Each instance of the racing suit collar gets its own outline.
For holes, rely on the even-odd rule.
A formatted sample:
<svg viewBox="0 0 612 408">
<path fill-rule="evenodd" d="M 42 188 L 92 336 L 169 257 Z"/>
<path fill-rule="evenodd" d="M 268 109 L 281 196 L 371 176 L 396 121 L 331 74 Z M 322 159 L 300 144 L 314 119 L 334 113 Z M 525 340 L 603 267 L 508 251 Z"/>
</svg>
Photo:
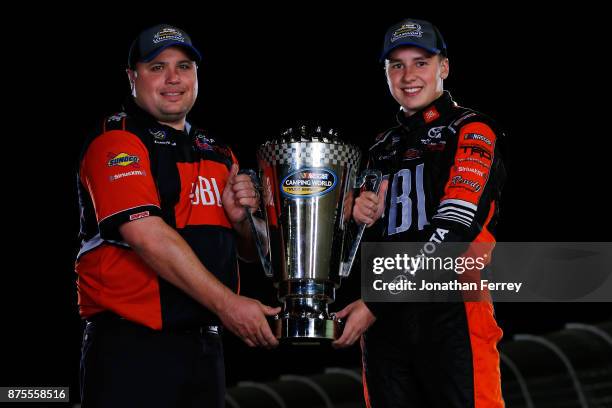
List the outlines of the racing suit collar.
<svg viewBox="0 0 612 408">
<path fill-rule="evenodd" d="M 181 134 L 181 133 L 189 134 L 191 126 L 187 121 L 185 124 L 185 131 L 180 131 L 169 126 L 160 123 L 151 115 L 136 104 L 132 96 L 128 96 L 123 104 L 123 109 L 129 116 L 133 117 L 137 120 L 145 125 L 145 127 L 154 128 L 159 128 L 161 127 L 167 130 Z"/>
<path fill-rule="evenodd" d="M 444 91 L 442 95 L 428 106 L 408 117 L 405 115 L 403 110 L 401 110 L 397 113 L 396 118 L 399 124 L 406 129 L 410 131 L 433 122 L 440 117 L 444 117 L 451 110 L 457 106 L 448 91 Z"/>
</svg>

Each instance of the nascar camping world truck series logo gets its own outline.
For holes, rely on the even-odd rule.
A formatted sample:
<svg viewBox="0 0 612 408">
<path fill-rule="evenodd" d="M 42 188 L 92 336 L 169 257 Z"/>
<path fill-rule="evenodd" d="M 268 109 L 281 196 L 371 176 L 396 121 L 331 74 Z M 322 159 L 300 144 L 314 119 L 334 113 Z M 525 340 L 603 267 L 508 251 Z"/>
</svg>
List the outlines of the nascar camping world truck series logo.
<svg viewBox="0 0 612 408">
<path fill-rule="evenodd" d="M 333 171 L 326 169 L 301 169 L 291 173 L 284 178 L 281 184 L 281 190 L 284 196 L 295 198 L 306 198 L 324 195 L 333 190 L 336 185 L 337 178 Z"/>
</svg>

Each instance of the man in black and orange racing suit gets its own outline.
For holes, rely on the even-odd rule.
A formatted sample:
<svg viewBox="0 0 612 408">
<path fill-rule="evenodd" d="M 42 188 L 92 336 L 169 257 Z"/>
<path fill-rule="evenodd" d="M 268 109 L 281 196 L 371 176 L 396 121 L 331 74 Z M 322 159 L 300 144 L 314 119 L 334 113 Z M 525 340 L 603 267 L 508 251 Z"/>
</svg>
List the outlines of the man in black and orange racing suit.
<svg viewBox="0 0 612 408">
<path fill-rule="evenodd" d="M 278 344 L 265 318 L 280 311 L 238 294 L 239 286 L 236 253 L 250 258 L 255 254 L 245 209 L 257 207 L 259 196 L 248 175 L 239 175 L 237 161 L 229 147 L 188 123 L 185 118 L 195 102 L 198 87 L 197 70 L 200 54 L 184 31 L 168 25 L 159 25 L 143 31 L 131 46 L 127 71 L 132 91 L 121 112 L 106 118 L 87 140 L 80 160 L 78 188 L 81 211 L 81 247 L 76 263 L 80 314 L 87 322 L 83 339 L 81 366 L 81 395 L 83 407 L 168 407 L 191 406 L 224 407 L 225 386 L 221 326 L 227 328 L 251 346 L 273 347 Z"/>
<path fill-rule="evenodd" d="M 382 170 L 385 177 L 379 193 L 365 192 L 356 200 L 352 215 L 356 221 L 371 226 L 367 240 L 382 242 L 432 242 L 439 245 L 448 242 L 465 242 L 466 249 L 472 242 L 493 243 L 501 189 L 506 174 L 499 153 L 500 131 L 489 118 L 470 109 L 459 107 L 443 88 L 443 80 L 449 75 L 449 65 L 444 41 L 438 29 L 427 21 L 409 19 L 392 26 L 386 33 L 382 57 L 391 94 L 402 107 L 397 116 L 398 125 L 380 135 L 369 151 L 369 167 Z M 336 315 L 347 320 L 343 335 L 333 345 L 346 348 L 362 336 L 364 375 L 364 394 L 368 407 L 503 407 L 497 345 L 503 333 L 496 323 L 490 297 L 484 296 L 485 301 L 378 303 L 353 302 Z"/>
</svg>

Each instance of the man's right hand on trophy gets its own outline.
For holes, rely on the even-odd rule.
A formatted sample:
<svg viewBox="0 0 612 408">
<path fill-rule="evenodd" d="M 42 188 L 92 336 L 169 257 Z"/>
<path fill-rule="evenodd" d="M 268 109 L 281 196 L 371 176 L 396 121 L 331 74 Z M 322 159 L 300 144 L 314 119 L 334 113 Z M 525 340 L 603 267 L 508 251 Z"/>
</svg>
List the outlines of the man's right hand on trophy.
<svg viewBox="0 0 612 408">
<path fill-rule="evenodd" d="M 353 219 L 359 224 L 365 224 L 369 227 L 381 217 L 384 210 L 384 199 L 388 182 L 388 180 L 383 180 L 380 187 L 378 195 L 371 191 L 362 191 L 355 200 L 355 204 L 353 208 Z"/>
<path fill-rule="evenodd" d="M 243 296 L 232 294 L 225 300 L 225 304 L 219 316 L 224 326 L 233 333 L 244 341 L 248 346 L 253 347 L 258 346 L 268 348 L 276 347 L 279 344 L 272 332 L 266 316 L 273 316 L 281 312 L 281 307 L 274 308 L 263 304 L 257 300 Z"/>
</svg>

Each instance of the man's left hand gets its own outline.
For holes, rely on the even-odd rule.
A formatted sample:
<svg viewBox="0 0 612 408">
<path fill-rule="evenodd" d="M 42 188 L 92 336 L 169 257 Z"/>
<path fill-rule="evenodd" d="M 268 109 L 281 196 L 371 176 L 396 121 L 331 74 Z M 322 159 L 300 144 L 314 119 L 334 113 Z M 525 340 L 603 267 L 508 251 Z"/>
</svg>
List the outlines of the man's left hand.
<svg viewBox="0 0 612 408">
<path fill-rule="evenodd" d="M 250 211 L 255 211 L 259 205 L 259 195 L 249 175 L 245 174 L 238 175 L 239 167 L 237 164 L 232 164 L 229 178 L 222 194 L 222 204 L 229 221 L 234 225 L 238 224 L 246 219 L 245 206 L 252 210 Z"/>
<path fill-rule="evenodd" d="M 341 337 L 332 343 L 333 348 L 342 348 L 350 346 L 357 341 L 364 332 L 375 322 L 376 318 L 370 311 L 361 299 L 350 304 L 340 311 L 336 313 L 336 318 L 347 319 Z"/>
</svg>

